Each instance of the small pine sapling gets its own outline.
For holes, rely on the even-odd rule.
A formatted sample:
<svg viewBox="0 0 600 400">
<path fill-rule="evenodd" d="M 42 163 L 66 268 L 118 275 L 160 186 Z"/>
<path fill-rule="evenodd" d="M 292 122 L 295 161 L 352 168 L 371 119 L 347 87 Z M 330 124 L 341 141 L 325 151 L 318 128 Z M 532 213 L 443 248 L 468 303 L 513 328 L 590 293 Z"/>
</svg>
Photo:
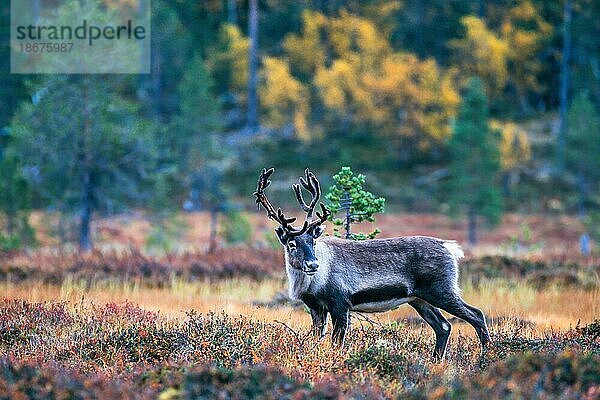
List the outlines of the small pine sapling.
<svg viewBox="0 0 600 400">
<path fill-rule="evenodd" d="M 383 213 L 385 200 L 383 197 L 377 197 L 373 194 L 363 189 L 366 178 L 363 174 L 354 175 L 350 167 L 342 167 L 339 173 L 333 176 L 334 184 L 329 189 L 326 198 L 330 202 L 329 207 L 333 213 L 330 219 L 334 226 L 334 235 L 337 237 L 342 237 L 341 229 L 345 230 L 344 238 L 348 239 L 357 240 L 374 239 L 381 231 L 377 228 L 371 232 L 366 234 L 362 232 L 355 233 L 351 233 L 351 224 L 365 221 L 374 222 L 376 213 Z M 333 216 L 341 211 L 345 213 L 343 218 L 336 218 Z"/>
</svg>

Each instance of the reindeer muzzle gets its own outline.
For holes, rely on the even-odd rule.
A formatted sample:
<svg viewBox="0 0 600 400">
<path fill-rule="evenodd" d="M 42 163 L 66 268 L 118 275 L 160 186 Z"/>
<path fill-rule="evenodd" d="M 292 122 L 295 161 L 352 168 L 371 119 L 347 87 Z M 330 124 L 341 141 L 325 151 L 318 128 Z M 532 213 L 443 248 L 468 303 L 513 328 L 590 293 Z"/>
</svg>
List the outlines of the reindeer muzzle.
<svg viewBox="0 0 600 400">
<path fill-rule="evenodd" d="M 306 261 L 303 270 L 303 272 L 309 276 L 312 276 L 316 274 L 319 267 L 319 265 L 318 261 Z"/>
</svg>

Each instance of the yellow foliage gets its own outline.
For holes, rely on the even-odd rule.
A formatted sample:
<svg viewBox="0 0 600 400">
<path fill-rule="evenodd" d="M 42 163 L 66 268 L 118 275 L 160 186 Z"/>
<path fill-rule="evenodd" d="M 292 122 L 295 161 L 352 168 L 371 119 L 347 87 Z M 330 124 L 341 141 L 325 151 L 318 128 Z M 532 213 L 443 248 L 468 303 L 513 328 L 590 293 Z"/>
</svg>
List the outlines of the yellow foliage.
<svg viewBox="0 0 600 400">
<path fill-rule="evenodd" d="M 506 40 L 498 37 L 490 30 L 486 26 L 484 22 L 479 18 L 474 16 L 466 16 L 461 19 L 461 23 L 465 28 L 465 34 L 464 38 L 450 41 L 450 45 L 456 52 L 456 60 L 461 69 L 463 75 L 468 77 L 473 76 L 479 76 L 485 83 L 491 95 L 497 94 L 503 89 L 506 84 L 508 75 L 507 62 L 509 51 L 509 45 Z"/>
<path fill-rule="evenodd" d="M 391 52 L 391 47 L 386 37 L 379 32 L 376 26 L 370 21 L 351 14 L 345 11 L 342 11 L 339 18 L 332 18 L 329 22 L 329 38 L 333 53 L 333 57 L 337 58 L 348 59 L 361 63 L 363 68 L 373 68 L 376 63 L 381 61 L 383 57 Z"/>
<path fill-rule="evenodd" d="M 308 129 L 306 120 L 309 108 L 307 90 L 300 82 L 291 75 L 288 62 L 272 57 L 263 58 L 262 83 L 259 88 L 262 107 L 266 110 L 267 123 L 274 126 L 279 127 L 285 126 L 289 121 L 289 116 L 292 115 L 293 122 L 295 130 L 299 137 L 304 139 L 308 139 Z"/>
<path fill-rule="evenodd" d="M 315 76 L 314 81 L 320 92 L 319 93 L 325 105 L 330 108 L 340 111 L 345 111 L 347 104 L 346 94 L 350 85 L 348 81 L 355 79 L 355 74 L 350 64 L 341 60 L 336 60 L 330 68 L 319 68 Z"/>
<path fill-rule="evenodd" d="M 541 62 L 534 56 L 541 50 L 544 41 L 548 39 L 553 29 L 540 15 L 538 11 L 530 0 L 524 0 L 510 10 L 502 26 L 502 30 L 503 38 L 509 46 L 508 58 L 510 63 L 511 73 L 511 77 L 519 95 L 522 96 L 529 90 L 534 91 L 540 91 L 540 86 L 537 80 L 537 75 L 542 67 Z"/>
<path fill-rule="evenodd" d="M 303 15 L 303 27 L 300 35 L 289 35 L 284 42 L 285 54 L 289 62 L 273 58 L 264 59 L 264 84 L 261 100 L 269 115 L 269 120 L 279 126 L 287 119 L 293 121 L 298 132 L 306 131 L 309 92 L 293 74 L 309 80 L 326 109 L 344 120 L 370 124 L 383 135 L 393 138 L 411 138 L 423 149 L 450 136 L 449 120 L 453 116 L 460 101 L 454 72 L 443 74 L 434 60 L 421 60 L 413 54 L 394 52 L 385 34 L 371 20 L 343 11 L 336 17 L 327 17 L 320 13 L 306 10 Z"/>
<path fill-rule="evenodd" d="M 233 68 L 233 81 L 234 87 L 241 89 L 245 89 L 248 78 L 248 54 L 250 42 L 248 38 L 244 37 L 237 26 L 228 24 L 225 26 L 224 33 L 229 41 L 231 61 Z"/>
<path fill-rule="evenodd" d="M 501 134 L 500 148 L 501 160 L 501 166 L 503 170 L 510 170 L 528 161 L 531 157 L 531 151 L 526 132 L 517 125 L 511 122 L 491 121 L 490 125 L 493 129 L 497 129 Z"/>
<path fill-rule="evenodd" d="M 119 10 L 121 12 L 132 12 L 139 9 L 139 0 L 103 0 L 103 2 L 108 8 L 113 9 Z"/>
<path fill-rule="evenodd" d="M 418 144 L 423 150 L 430 145 L 431 138 L 435 141 L 442 141 L 450 135 L 449 120 L 455 114 L 460 98 L 451 75 L 442 75 L 436 63 L 432 60 L 421 61 L 416 56 L 409 54 L 396 53 L 386 58 L 377 74 L 367 74 L 364 79 L 365 84 L 372 96 L 374 103 L 372 108 L 378 110 L 371 115 L 374 120 L 381 123 L 392 122 L 396 125 L 393 131 L 404 137 L 413 137 L 418 139 Z"/>
<path fill-rule="evenodd" d="M 388 36 L 396 24 L 396 20 L 394 13 L 402 8 L 403 4 L 403 1 L 397 0 L 381 0 L 373 1 L 373 0 L 365 4 L 361 4 L 361 9 L 365 17 L 373 22 Z"/>
<path fill-rule="evenodd" d="M 439 99 L 441 102 L 443 108 L 448 110 L 448 116 L 454 116 L 456 111 L 458 107 L 461 102 L 461 97 L 457 90 L 456 85 L 458 72 L 454 69 L 451 68 L 445 72 L 441 79 L 440 86 L 439 95 Z"/>
<path fill-rule="evenodd" d="M 214 54 L 208 63 L 211 70 L 216 71 L 230 71 L 230 81 L 231 89 L 240 93 L 245 93 L 248 76 L 248 61 L 249 39 L 243 35 L 237 26 L 229 24 L 224 24 L 220 32 L 219 42 L 221 43 L 222 49 Z"/>
<path fill-rule="evenodd" d="M 317 68 L 325 63 L 325 51 L 321 43 L 321 36 L 323 27 L 327 21 L 326 17 L 317 11 L 305 10 L 302 15 L 303 25 L 301 37 L 295 34 L 288 35 L 283 42 L 283 46 L 294 69 L 307 76 L 313 74 Z"/>
</svg>

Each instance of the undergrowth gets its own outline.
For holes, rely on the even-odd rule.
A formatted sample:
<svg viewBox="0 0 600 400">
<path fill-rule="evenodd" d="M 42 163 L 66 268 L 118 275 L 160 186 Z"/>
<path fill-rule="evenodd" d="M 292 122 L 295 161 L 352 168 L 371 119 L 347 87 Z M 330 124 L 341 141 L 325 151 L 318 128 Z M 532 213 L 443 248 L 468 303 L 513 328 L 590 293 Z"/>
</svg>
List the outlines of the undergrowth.
<svg viewBox="0 0 600 400">
<path fill-rule="evenodd" d="M 308 332 L 298 332 L 281 323 L 270 323 L 215 313 L 203 315 L 190 311 L 184 320 L 170 319 L 128 303 L 86 307 L 78 304 L 54 303 L 40 304 L 5 298 L 0 303 L 0 398 L 160 398 L 164 399 L 195 398 L 379 398 L 383 397 L 436 398 L 597 398 L 600 394 L 600 339 L 598 333 L 599 321 L 564 331 L 541 332 L 508 318 L 491 328 L 492 346 L 482 357 L 476 338 L 460 335 L 451 338 L 447 359 L 438 365 L 429 360 L 434 336 L 428 331 L 400 324 L 384 326 L 357 323 L 349 334 L 344 351 L 332 347 L 329 340 L 315 341 Z"/>
<path fill-rule="evenodd" d="M 228 278 L 248 278 L 254 280 L 283 277 L 285 273 L 283 255 L 280 250 L 245 247 L 235 247 L 220 250 L 214 253 L 187 252 L 157 257 L 147 255 L 133 248 L 126 251 L 94 251 L 88 254 L 41 251 L 37 252 L 0 255 L 0 279 L 15 283 L 29 281 L 35 281 L 53 284 L 61 284 L 67 280 L 90 285 L 99 282 L 133 282 L 150 287 L 167 287 L 176 278 L 191 281 L 203 279 L 216 280 Z M 515 258 L 504 256 L 486 256 L 462 261 L 460 267 L 462 284 L 467 283 L 476 285 L 483 280 L 497 278 L 523 281 L 539 291 L 552 286 L 569 287 L 588 290 L 600 289 L 600 259 L 565 259 Z"/>
</svg>

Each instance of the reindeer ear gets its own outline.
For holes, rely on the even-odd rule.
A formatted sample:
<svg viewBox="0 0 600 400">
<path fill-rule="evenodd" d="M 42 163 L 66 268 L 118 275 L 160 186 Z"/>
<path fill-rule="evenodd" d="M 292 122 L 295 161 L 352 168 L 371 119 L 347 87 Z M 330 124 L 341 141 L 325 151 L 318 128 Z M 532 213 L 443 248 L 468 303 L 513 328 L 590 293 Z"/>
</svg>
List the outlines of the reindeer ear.
<svg viewBox="0 0 600 400">
<path fill-rule="evenodd" d="M 311 231 L 310 234 L 315 239 L 321 236 L 325 230 L 326 226 L 325 224 L 315 226 Z"/>
<path fill-rule="evenodd" d="M 288 236 L 285 230 L 280 226 L 274 230 L 281 244 L 285 246 L 287 242 L 288 238 Z"/>
</svg>

